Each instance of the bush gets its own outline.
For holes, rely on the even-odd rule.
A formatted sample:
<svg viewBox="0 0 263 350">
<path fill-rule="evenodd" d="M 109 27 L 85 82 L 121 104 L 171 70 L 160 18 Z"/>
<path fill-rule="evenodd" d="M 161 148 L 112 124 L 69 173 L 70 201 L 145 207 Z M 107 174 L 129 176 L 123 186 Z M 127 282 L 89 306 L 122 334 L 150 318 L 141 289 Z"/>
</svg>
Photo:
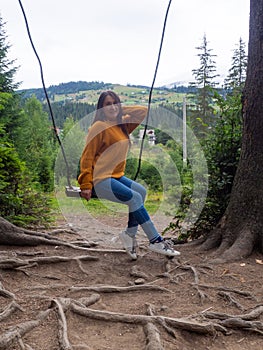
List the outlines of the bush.
<svg viewBox="0 0 263 350">
<path fill-rule="evenodd" d="M 36 189 L 39 184 L 35 184 L 30 180 L 30 176 L 26 174 L 26 171 L 24 163 L 20 161 L 17 153 L 11 144 L 3 140 L 0 146 L 0 216 L 13 223 L 22 226 L 30 224 L 39 224 L 48 223 L 51 219 L 51 214 L 50 198 L 45 195 Z"/>
<path fill-rule="evenodd" d="M 242 113 L 241 94 L 237 95 L 229 95 L 225 100 L 217 94 L 217 103 L 220 108 L 221 114 L 216 123 L 211 133 L 208 134 L 202 145 L 205 156 L 207 161 L 209 177 L 208 193 L 205 205 L 197 221 L 189 234 L 192 238 L 196 238 L 210 231 L 217 224 L 224 213 L 229 202 L 234 178 L 237 168 L 240 155 L 242 127 Z"/>
</svg>

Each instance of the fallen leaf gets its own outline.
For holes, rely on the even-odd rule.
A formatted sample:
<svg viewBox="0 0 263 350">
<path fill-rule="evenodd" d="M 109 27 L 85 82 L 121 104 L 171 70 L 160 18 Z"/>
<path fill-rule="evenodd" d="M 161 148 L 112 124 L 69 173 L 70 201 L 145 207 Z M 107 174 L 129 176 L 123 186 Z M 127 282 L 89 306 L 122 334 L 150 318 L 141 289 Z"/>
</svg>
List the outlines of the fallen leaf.
<svg viewBox="0 0 263 350">
<path fill-rule="evenodd" d="M 259 264 L 263 265 L 263 261 L 258 259 L 256 259 L 256 263 Z"/>
</svg>

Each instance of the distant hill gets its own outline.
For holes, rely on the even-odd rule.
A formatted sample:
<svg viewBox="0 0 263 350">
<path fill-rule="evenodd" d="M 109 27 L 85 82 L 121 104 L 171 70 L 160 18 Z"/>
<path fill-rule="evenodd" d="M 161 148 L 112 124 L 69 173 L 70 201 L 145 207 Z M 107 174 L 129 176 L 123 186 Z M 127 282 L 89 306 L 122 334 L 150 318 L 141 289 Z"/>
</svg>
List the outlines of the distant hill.
<svg viewBox="0 0 263 350">
<path fill-rule="evenodd" d="M 127 86 L 116 84 L 100 82 L 101 81 L 93 81 L 89 82 L 83 81 L 79 81 L 75 82 L 71 81 L 66 83 L 61 83 L 58 85 L 52 85 L 47 88 L 47 92 L 49 97 L 51 101 L 72 100 L 76 100 L 76 102 L 80 101 L 81 99 L 85 99 L 85 93 L 88 92 L 88 93 L 92 91 L 97 92 L 102 90 L 113 89 L 117 87 L 122 88 L 125 92 L 132 91 L 135 93 L 142 92 L 142 94 L 150 90 L 150 87 L 141 85 L 127 85 Z M 193 87 L 188 87 L 183 85 L 177 86 L 176 83 L 173 83 L 168 86 L 158 87 L 154 88 L 154 90 L 159 92 L 163 91 L 175 93 L 181 93 L 185 94 L 194 92 Z M 22 96 L 22 97 L 26 99 L 34 95 L 41 101 L 43 101 L 46 99 L 43 88 L 32 88 L 30 89 L 17 90 Z M 96 96 L 95 101 L 97 98 L 97 93 L 95 93 Z M 94 100 L 90 102 L 94 103 Z M 86 100 L 82 102 L 87 102 Z"/>
<path fill-rule="evenodd" d="M 58 85 L 52 85 L 47 88 L 47 92 L 49 96 L 50 99 L 53 99 L 54 95 L 59 95 L 76 94 L 81 92 L 82 91 L 95 90 L 110 89 L 112 85 L 112 84 L 101 82 L 96 81 L 88 82 L 82 81 L 79 81 L 75 82 L 61 83 Z M 33 95 L 34 95 L 41 101 L 45 100 L 45 95 L 43 89 L 44 88 L 31 88 L 33 89 L 28 89 L 20 90 L 17 92 L 21 93 L 24 98 L 28 98 Z"/>
</svg>

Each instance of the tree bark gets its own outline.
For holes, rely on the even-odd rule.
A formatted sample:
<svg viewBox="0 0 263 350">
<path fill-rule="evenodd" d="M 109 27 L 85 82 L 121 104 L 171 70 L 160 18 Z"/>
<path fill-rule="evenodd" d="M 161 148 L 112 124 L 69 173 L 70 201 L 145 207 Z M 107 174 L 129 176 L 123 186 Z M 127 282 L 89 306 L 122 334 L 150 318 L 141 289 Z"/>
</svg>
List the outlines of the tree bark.
<svg viewBox="0 0 263 350">
<path fill-rule="evenodd" d="M 263 251 L 263 139 L 263 0 L 250 0 L 250 15 L 249 36 L 247 76 L 243 96 L 243 127 L 241 155 L 232 190 L 229 204 L 218 226 L 211 233 L 203 244 L 201 248 L 206 249 L 216 248 L 221 261 L 226 261 L 237 260 L 250 255 L 254 250 Z"/>
</svg>

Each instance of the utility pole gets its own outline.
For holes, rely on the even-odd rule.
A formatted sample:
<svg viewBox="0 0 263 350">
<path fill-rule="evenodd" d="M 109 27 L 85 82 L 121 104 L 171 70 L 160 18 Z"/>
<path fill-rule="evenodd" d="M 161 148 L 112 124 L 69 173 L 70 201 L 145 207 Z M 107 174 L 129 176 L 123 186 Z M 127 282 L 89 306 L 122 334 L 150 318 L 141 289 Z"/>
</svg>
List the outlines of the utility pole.
<svg viewBox="0 0 263 350">
<path fill-rule="evenodd" d="M 184 168 L 187 164 L 187 144 L 186 127 L 186 98 L 184 95 L 183 100 L 183 166 Z"/>
</svg>

